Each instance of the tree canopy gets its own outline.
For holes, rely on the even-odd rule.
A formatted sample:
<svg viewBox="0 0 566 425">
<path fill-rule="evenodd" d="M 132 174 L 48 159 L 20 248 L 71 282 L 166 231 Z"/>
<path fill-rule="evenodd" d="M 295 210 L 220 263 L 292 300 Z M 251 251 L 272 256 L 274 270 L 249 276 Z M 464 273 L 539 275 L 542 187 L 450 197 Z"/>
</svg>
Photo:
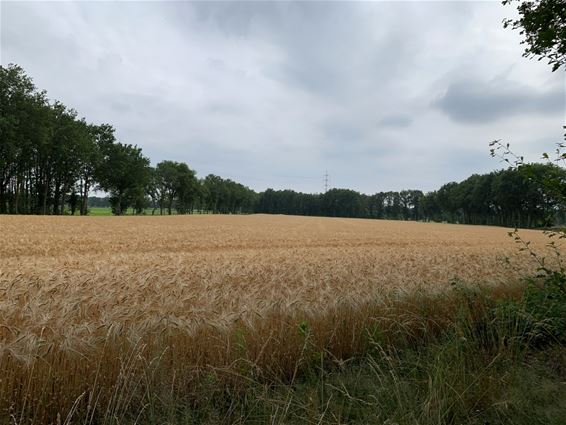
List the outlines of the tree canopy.
<svg viewBox="0 0 566 425">
<path fill-rule="evenodd" d="M 445 184 L 437 190 L 425 194 L 418 190 L 379 192 L 373 195 L 362 194 L 348 189 L 332 189 L 322 194 L 306 194 L 287 190 L 277 191 L 270 189 L 259 194 L 257 212 L 263 213 L 368 218 L 399 220 L 414 220 L 437 221 L 468 224 L 499 225 L 513 227 L 535 227 L 548 226 L 555 222 L 566 222 L 566 215 L 560 207 L 560 199 L 545 192 L 540 184 L 541 179 L 557 178 L 566 179 L 566 170 L 551 164 L 530 164 L 517 169 L 510 168 L 482 175 L 473 175 L 459 183 L 453 182 Z"/>
<path fill-rule="evenodd" d="M 107 124 L 97 125 L 89 124 L 73 110 L 58 102 L 49 102 L 45 92 L 37 89 L 21 67 L 14 65 L 0 68 L 0 213 L 63 214 L 67 204 L 73 213 L 78 205 L 81 214 L 86 214 L 89 191 L 95 186 L 107 191 L 116 199 L 114 212 L 121 214 L 127 201 L 139 188 L 144 187 L 149 160 L 142 155 L 140 147 L 116 142 L 113 127 Z"/>
<path fill-rule="evenodd" d="M 524 39 L 522 43 L 526 45 L 524 57 L 538 57 L 538 60 L 547 59 L 552 67 L 552 71 L 556 71 L 566 63 L 566 0 L 537 0 L 533 1 L 503 0 L 504 5 L 518 3 L 517 7 L 519 15 L 519 19 L 508 19 L 504 20 L 504 26 L 519 30 Z"/>
</svg>

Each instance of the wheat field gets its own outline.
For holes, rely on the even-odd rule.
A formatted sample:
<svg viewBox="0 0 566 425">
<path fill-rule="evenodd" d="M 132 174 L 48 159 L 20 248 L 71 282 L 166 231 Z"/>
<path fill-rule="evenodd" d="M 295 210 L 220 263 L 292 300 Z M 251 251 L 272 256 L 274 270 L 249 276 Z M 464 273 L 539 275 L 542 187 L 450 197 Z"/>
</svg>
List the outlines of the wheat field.
<svg viewBox="0 0 566 425">
<path fill-rule="evenodd" d="M 455 281 L 483 285 L 510 284 L 537 266 L 526 253 L 520 253 L 504 228 L 392 221 L 260 215 L 242 216 L 202 216 L 156 217 L 44 217 L 0 216 L 0 390 L 0 408 L 10 423 L 71 423 L 76 416 L 98 423 L 107 423 L 156 393 L 162 398 L 189 397 L 205 370 L 229 380 L 229 371 L 253 368 L 257 375 L 290 378 L 298 371 L 307 333 L 314 343 L 340 361 L 363 349 L 363 330 L 375 319 L 385 329 L 389 319 L 402 317 L 409 324 L 411 311 L 424 306 L 385 302 L 412 293 L 446 293 Z M 541 232 L 524 230 L 521 235 L 540 248 L 548 241 Z M 439 311 L 435 327 L 445 314 Z M 439 310 L 451 310 L 448 304 Z"/>
</svg>

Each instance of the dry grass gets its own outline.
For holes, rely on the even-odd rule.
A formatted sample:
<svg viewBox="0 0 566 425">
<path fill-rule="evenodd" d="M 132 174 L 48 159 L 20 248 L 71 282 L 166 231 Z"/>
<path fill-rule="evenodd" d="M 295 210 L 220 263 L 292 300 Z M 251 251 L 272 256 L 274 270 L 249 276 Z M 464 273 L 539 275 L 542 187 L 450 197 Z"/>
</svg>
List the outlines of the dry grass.
<svg viewBox="0 0 566 425">
<path fill-rule="evenodd" d="M 245 375 L 261 379 L 293 379 L 300 371 L 307 345 L 327 353 L 337 364 L 364 350 L 366 329 L 379 322 L 380 334 L 390 338 L 402 328 L 405 339 L 442 328 L 442 322 L 455 313 L 451 302 L 426 304 L 426 293 L 446 293 L 452 280 L 489 285 L 516 281 L 522 273 L 534 270 L 535 264 L 518 256 L 516 247 L 503 228 L 423 223 L 257 215 L 249 216 L 102 217 L 0 217 L 0 374 L 0 409 L 15 422 L 64 422 L 66 417 L 82 417 L 85 423 L 117 421 L 130 410 L 152 404 L 152 397 L 196 400 L 197 381 L 244 379 Z M 540 232 L 524 231 L 523 236 L 541 247 L 547 240 Z M 429 309 L 426 322 L 413 320 L 422 309 Z M 517 258 L 516 267 L 504 266 L 501 257 Z"/>
</svg>

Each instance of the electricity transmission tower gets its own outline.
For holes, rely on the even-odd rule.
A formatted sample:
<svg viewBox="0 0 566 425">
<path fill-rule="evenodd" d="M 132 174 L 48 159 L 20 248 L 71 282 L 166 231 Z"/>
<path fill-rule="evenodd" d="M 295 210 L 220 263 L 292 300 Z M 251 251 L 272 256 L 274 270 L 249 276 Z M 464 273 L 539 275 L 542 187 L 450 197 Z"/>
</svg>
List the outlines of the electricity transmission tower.
<svg viewBox="0 0 566 425">
<path fill-rule="evenodd" d="M 329 187 L 329 177 L 328 172 L 326 169 L 323 177 L 324 179 L 324 192 L 326 193 L 328 191 Z"/>
</svg>

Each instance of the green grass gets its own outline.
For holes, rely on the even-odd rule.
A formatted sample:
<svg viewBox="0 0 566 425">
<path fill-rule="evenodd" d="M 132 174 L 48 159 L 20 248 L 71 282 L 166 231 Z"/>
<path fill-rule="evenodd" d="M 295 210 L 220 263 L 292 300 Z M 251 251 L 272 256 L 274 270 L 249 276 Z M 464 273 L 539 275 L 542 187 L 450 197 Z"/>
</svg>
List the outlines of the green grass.
<svg viewBox="0 0 566 425">
<path fill-rule="evenodd" d="M 91 216 L 113 216 L 112 211 L 110 207 L 90 207 L 88 215 Z M 143 215 L 152 215 L 153 208 L 148 208 L 144 210 Z M 124 215 L 134 215 L 133 210 L 129 208 Z M 159 215 L 159 209 L 155 210 L 155 215 Z M 177 212 L 173 210 L 174 216 Z M 164 212 L 164 216 L 168 213 Z"/>
<path fill-rule="evenodd" d="M 110 216 L 112 215 L 111 208 L 99 207 L 90 207 L 88 210 L 88 215 L 93 216 Z"/>
<path fill-rule="evenodd" d="M 405 348 L 375 344 L 372 350 L 361 358 L 330 366 L 321 354 L 320 363 L 314 358 L 304 373 L 291 382 L 260 382 L 251 375 L 243 377 L 247 385 L 228 388 L 217 385 L 221 371 L 217 373 L 210 372 L 204 383 L 191 390 L 199 392 L 198 400 L 177 398 L 168 401 L 167 396 L 154 399 L 135 419 L 140 424 L 382 424 L 414 425 L 468 424 L 473 425 L 498 424 L 529 425 L 538 424 L 563 425 L 566 412 L 566 346 L 552 343 L 543 349 L 514 350 L 501 347 L 496 349 L 485 347 L 477 340 L 449 333 L 434 342 Z"/>
<path fill-rule="evenodd" d="M 181 405 L 146 419 L 149 423 L 199 423 L 362 424 L 420 424 L 424 425 L 457 424 L 551 424 L 562 425 L 566 416 L 566 376 L 564 368 L 566 353 L 565 347 L 552 347 L 523 356 L 478 351 L 474 344 L 449 338 L 433 345 L 403 350 L 376 346 L 374 351 L 358 362 L 331 370 L 314 366 L 310 374 L 292 385 L 270 385 L 250 384 L 246 391 L 238 394 L 218 393 L 206 404 L 195 409 Z"/>
<path fill-rule="evenodd" d="M 88 216 L 113 216 L 112 211 L 110 207 L 89 207 L 88 212 Z M 145 208 L 142 215 L 151 216 L 153 211 L 153 215 L 158 216 L 160 215 L 160 210 L 155 208 L 155 212 L 152 208 Z M 212 211 L 195 210 L 189 215 L 208 214 L 212 214 Z M 135 215 L 133 209 L 129 208 L 123 215 Z M 172 215 L 177 215 L 177 212 L 174 208 L 172 211 Z M 164 210 L 163 215 L 168 215 L 166 210 Z M 67 209 L 64 213 L 71 214 Z M 74 215 L 79 215 L 78 210 Z"/>
</svg>

